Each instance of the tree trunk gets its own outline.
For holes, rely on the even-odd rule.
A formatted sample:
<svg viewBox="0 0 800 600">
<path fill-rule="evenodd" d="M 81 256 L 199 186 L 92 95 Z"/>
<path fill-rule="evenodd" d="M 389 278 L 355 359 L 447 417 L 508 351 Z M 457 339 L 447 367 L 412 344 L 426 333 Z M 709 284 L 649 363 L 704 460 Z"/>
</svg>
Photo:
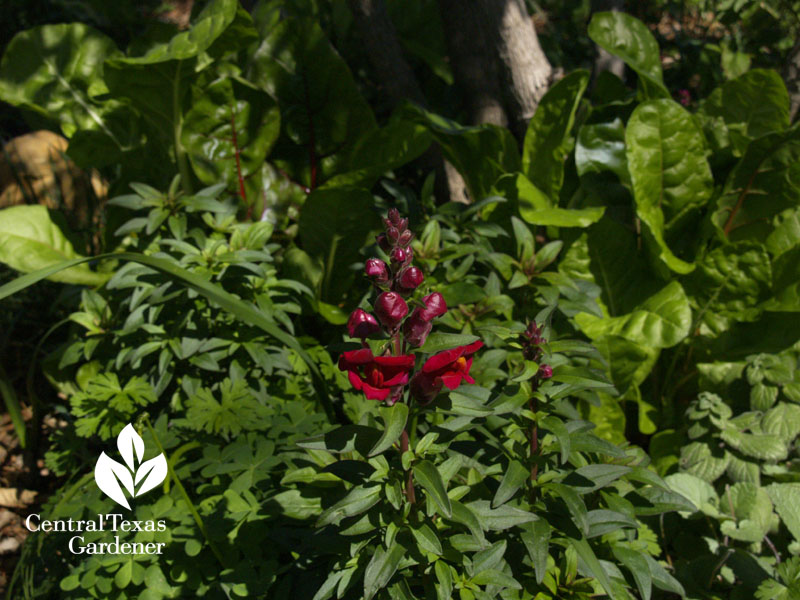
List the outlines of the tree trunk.
<svg viewBox="0 0 800 600">
<path fill-rule="evenodd" d="M 426 101 L 412 69 L 405 59 L 394 27 L 387 13 L 383 0 L 347 0 L 377 79 L 383 85 L 394 106 L 408 99 L 425 107 Z M 468 196 L 465 182 L 458 172 L 443 159 L 440 148 L 436 144 L 418 159 L 423 168 L 436 170 L 435 195 L 442 201 L 468 202 Z"/>
<path fill-rule="evenodd" d="M 789 93 L 790 103 L 790 122 L 794 122 L 795 118 L 800 107 L 800 41 L 798 41 L 791 50 L 784 65 L 782 72 L 782 76 Z"/>
</svg>

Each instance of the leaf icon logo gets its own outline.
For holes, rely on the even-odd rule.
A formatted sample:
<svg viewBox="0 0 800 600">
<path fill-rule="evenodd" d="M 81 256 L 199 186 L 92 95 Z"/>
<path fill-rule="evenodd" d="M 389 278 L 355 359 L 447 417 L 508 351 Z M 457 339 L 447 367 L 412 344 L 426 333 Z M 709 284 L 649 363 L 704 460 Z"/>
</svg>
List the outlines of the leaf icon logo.
<svg viewBox="0 0 800 600">
<path fill-rule="evenodd" d="M 130 510 L 131 508 L 125 493 L 130 497 L 138 497 L 158 486 L 166 477 L 168 471 L 166 459 L 163 453 L 149 460 L 142 462 L 145 447 L 142 439 L 130 423 L 119 434 L 117 440 L 117 446 L 125 464 L 118 462 L 102 452 L 96 464 L 94 472 L 96 482 L 101 491 L 122 506 Z"/>
</svg>

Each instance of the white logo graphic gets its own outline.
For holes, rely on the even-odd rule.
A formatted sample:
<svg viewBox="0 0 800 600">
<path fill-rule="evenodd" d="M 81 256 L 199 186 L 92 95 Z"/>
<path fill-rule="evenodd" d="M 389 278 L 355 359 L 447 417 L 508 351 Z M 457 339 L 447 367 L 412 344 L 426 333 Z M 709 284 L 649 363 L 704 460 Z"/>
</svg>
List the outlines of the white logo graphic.
<svg viewBox="0 0 800 600">
<path fill-rule="evenodd" d="M 101 491 L 122 506 L 130 510 L 130 506 L 123 489 L 127 490 L 128 494 L 131 498 L 140 496 L 158 486 L 166 477 L 168 470 L 166 458 L 163 453 L 142 463 L 142 458 L 144 454 L 144 441 L 129 423 L 120 433 L 117 439 L 117 444 L 119 451 L 125 462 L 125 466 L 108 456 L 103 452 L 97 461 L 94 473 L 96 482 Z M 141 486 L 136 490 L 141 481 Z"/>
</svg>

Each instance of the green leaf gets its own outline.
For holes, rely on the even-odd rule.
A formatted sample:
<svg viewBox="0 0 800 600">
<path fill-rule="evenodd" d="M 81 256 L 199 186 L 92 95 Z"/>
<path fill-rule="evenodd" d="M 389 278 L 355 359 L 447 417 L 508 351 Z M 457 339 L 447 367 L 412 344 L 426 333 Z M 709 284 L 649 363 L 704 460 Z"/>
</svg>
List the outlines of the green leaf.
<svg viewBox="0 0 800 600">
<path fill-rule="evenodd" d="M 581 127 L 578 134 L 575 151 L 575 161 L 578 174 L 582 176 L 591 173 L 600 173 L 606 171 L 610 171 L 617 175 L 621 183 L 630 183 L 630 176 L 628 172 L 625 148 L 625 128 L 621 119 L 617 118 L 611 122 L 591 124 L 586 124 Z"/>
<path fill-rule="evenodd" d="M 721 523 L 720 529 L 723 534 L 737 540 L 749 542 L 760 542 L 770 529 L 772 513 L 772 503 L 766 491 L 753 483 L 738 482 L 726 490 L 724 501 L 720 505 L 726 510 L 733 510 L 734 521 L 725 521 Z"/>
<path fill-rule="evenodd" d="M 625 528 L 637 528 L 637 521 L 626 515 L 616 511 L 603 509 L 596 509 L 588 512 L 589 531 L 588 538 L 592 538 Z"/>
<path fill-rule="evenodd" d="M 644 600 L 649 600 L 652 593 L 652 578 L 649 565 L 642 553 L 633 550 L 633 549 L 618 545 L 613 545 L 612 550 L 615 557 L 630 571 L 633 576 L 640 594 Z"/>
<path fill-rule="evenodd" d="M 474 512 L 468 507 L 456 500 L 451 501 L 452 509 L 452 514 L 449 518 L 456 522 L 466 526 L 481 548 L 485 547 L 486 541 L 480 521 Z"/>
<path fill-rule="evenodd" d="M 721 452 L 717 447 L 714 454 L 711 448 L 708 444 L 701 442 L 694 442 L 681 447 L 680 463 L 681 469 L 690 474 L 698 477 L 707 482 L 712 483 L 722 475 L 728 467 L 730 462 L 730 454 Z"/>
<path fill-rule="evenodd" d="M 369 452 L 368 456 L 374 456 L 383 452 L 392 446 L 401 435 L 405 427 L 408 415 L 408 405 L 403 403 L 397 403 L 394 405 L 379 408 L 379 412 L 384 424 L 384 430 L 380 438 Z"/>
<path fill-rule="evenodd" d="M 16 270 L 27 273 L 50 267 L 66 260 L 79 258 L 72 245 L 59 227 L 51 219 L 51 214 L 44 205 L 23 205 L 0 209 L 0 261 Z M 108 279 L 108 275 L 94 272 L 85 265 L 79 265 L 52 274 L 49 278 L 59 282 L 96 286 L 100 285 Z"/>
<path fill-rule="evenodd" d="M 717 201 L 717 208 L 712 217 L 712 221 L 723 235 L 732 241 L 746 239 L 765 241 L 772 230 L 773 217 L 785 210 L 796 207 L 800 193 L 800 183 L 797 177 L 797 166 L 800 161 L 800 126 L 794 126 L 789 129 L 778 133 L 770 133 L 751 142 L 747 147 L 742 157 L 731 172 Z"/>
<path fill-rule="evenodd" d="M 766 239 L 766 248 L 774 257 L 778 256 L 800 244 L 800 207 L 787 209 L 783 211 L 774 217 L 773 222 L 774 229 Z"/>
<path fill-rule="evenodd" d="M 574 489 L 570 486 L 559 483 L 549 483 L 542 486 L 554 495 L 554 496 L 563 500 L 573 520 L 578 528 L 584 535 L 588 534 L 589 528 L 587 510 L 585 505 L 582 499 Z"/>
<path fill-rule="evenodd" d="M 597 558 L 588 541 L 584 538 L 578 539 L 572 538 L 568 538 L 569 544 L 573 547 L 588 569 L 590 574 L 595 577 L 612 600 L 619 597 L 612 586 L 608 576 Z"/>
<path fill-rule="evenodd" d="M 501 481 L 492 501 L 492 507 L 496 508 L 511 499 L 530 476 L 530 472 L 523 464 L 518 461 L 510 461 L 504 473 Z"/>
<path fill-rule="evenodd" d="M 419 348 L 418 352 L 428 354 L 432 354 L 473 343 L 479 339 L 477 336 L 465 334 L 452 334 L 440 332 L 433 332 L 428 337 L 424 345 Z"/>
<path fill-rule="evenodd" d="M 395 544 L 387 551 L 382 547 L 378 547 L 372 557 L 364 572 L 364 600 L 370 600 L 375 594 L 386 586 L 397 569 L 406 552 L 405 548 L 399 544 Z"/>
<path fill-rule="evenodd" d="M 431 527 L 427 523 L 423 523 L 418 526 L 410 525 L 410 530 L 420 549 L 438 556 L 442 556 L 442 547 L 438 537 Z"/>
<path fill-rule="evenodd" d="M 229 191 L 240 195 L 239 175 L 249 188 L 253 177 L 260 169 L 280 130 L 280 115 L 277 105 L 269 96 L 241 80 L 223 77 L 202 89 L 196 88 L 192 90 L 192 107 L 184 117 L 182 132 L 182 143 L 186 150 L 196 175 L 203 183 L 208 185 L 224 182 Z M 252 202 L 256 200 L 251 192 L 249 196 Z"/>
<path fill-rule="evenodd" d="M 691 324 L 691 311 L 688 298 L 679 282 L 673 281 L 664 287 L 661 291 L 647 299 L 632 312 L 623 316 L 602 319 L 588 313 L 580 313 L 575 316 L 575 321 L 584 333 L 593 340 L 611 335 L 619 336 L 632 342 L 646 346 L 658 348 L 664 348 L 676 345 L 688 335 Z"/>
<path fill-rule="evenodd" d="M 495 182 L 491 194 L 507 198 L 512 206 L 516 206 L 523 219 L 530 224 L 563 227 L 578 227 L 585 228 L 601 219 L 606 207 L 592 207 L 580 209 L 568 209 L 555 207 L 552 201 L 524 175 L 520 173 L 512 173 L 503 176 Z"/>
<path fill-rule="evenodd" d="M 450 600 L 451 598 L 453 583 L 452 575 L 450 567 L 444 561 L 437 561 L 434 566 L 436 577 L 438 582 L 436 586 L 437 596 L 437 600 Z"/>
<path fill-rule="evenodd" d="M 690 511 L 698 510 L 707 515 L 713 517 L 718 517 L 719 498 L 713 487 L 707 482 L 693 475 L 686 473 L 676 473 L 663 478 L 670 488 L 687 499 L 693 506 Z"/>
<path fill-rule="evenodd" d="M 800 406 L 783 402 L 780 403 L 766 412 L 763 417 L 761 423 L 761 428 L 764 433 L 770 433 L 776 435 L 788 443 L 792 442 L 800 432 Z"/>
<path fill-rule="evenodd" d="M 262 31 L 263 40 L 254 54 L 246 78 L 274 98 L 281 109 L 282 129 L 280 138 L 272 154 L 293 179 L 313 189 L 335 176 L 362 166 L 354 163 L 354 156 L 363 154 L 358 145 L 377 131 L 377 125 L 370 106 L 363 97 L 349 68 L 330 43 L 318 22 L 310 18 L 298 18 L 275 3 L 269 9 L 283 14 Z"/>
<path fill-rule="evenodd" d="M 703 135 L 688 112 L 677 103 L 667 99 L 645 101 L 635 109 L 628 122 L 625 135 L 628 164 L 638 216 L 646 225 L 658 248 L 658 257 L 673 271 L 683 274 L 692 271 L 693 265 L 678 258 L 672 249 L 693 233 L 697 223 L 696 212 L 709 201 L 713 188 L 712 174 L 705 156 L 705 144 Z M 685 253 L 692 253 L 693 248 L 686 246 Z"/>
<path fill-rule="evenodd" d="M 501 588 L 522 589 L 522 585 L 514 578 L 500 571 L 492 569 L 487 569 L 476 574 L 471 580 L 474 584 L 481 585 L 489 585 Z"/>
<path fill-rule="evenodd" d="M 775 507 L 776 511 L 796 541 L 800 541 L 800 483 L 774 483 L 764 488 Z"/>
<path fill-rule="evenodd" d="M 468 508 L 479 518 L 482 528 L 488 531 L 500 531 L 536 520 L 537 516 L 531 512 L 510 506 L 511 505 L 504 505 L 494 509 L 491 506 L 490 502 L 483 500 L 468 503 Z"/>
<path fill-rule="evenodd" d="M 133 571 L 134 561 L 131 556 L 127 558 L 127 559 L 117 571 L 114 577 L 114 582 L 118 588 L 123 589 L 127 587 L 131 581 Z"/>
<path fill-rule="evenodd" d="M 589 81 L 589 72 L 585 70 L 575 70 L 549 88 L 540 101 L 533 116 L 529 122 L 523 144 L 522 171 L 533 186 L 554 205 L 558 204 L 559 193 L 563 183 L 565 158 L 569 151 L 570 135 L 579 103 Z"/>
<path fill-rule="evenodd" d="M 747 456 L 764 460 L 776 461 L 785 459 L 788 452 L 788 448 L 786 442 L 781 439 L 770 434 L 764 434 L 744 433 L 733 430 L 723 430 L 720 435 L 721 439 L 729 445 Z"/>
<path fill-rule="evenodd" d="M 516 141 L 508 129 L 489 124 L 477 126 L 463 126 L 453 121 L 415 106 L 406 106 L 408 117 L 427 126 L 434 138 L 441 146 L 443 155 L 462 175 L 474 201 L 479 201 L 489 196 L 492 186 L 499 177 L 506 173 L 519 171 L 521 163 Z"/>
<path fill-rule="evenodd" d="M 507 548 L 507 542 L 503 540 L 493 544 L 489 547 L 474 554 L 472 558 L 472 564 L 473 572 L 476 573 L 489 569 L 493 569 L 499 566 Z"/>
<path fill-rule="evenodd" d="M 702 102 L 699 113 L 708 130 L 722 127 L 736 152 L 741 155 L 750 141 L 767 134 L 782 131 L 790 126 L 789 96 L 782 79 L 775 70 L 753 69 L 732 80 L 727 81 L 717 88 Z"/>
<path fill-rule="evenodd" d="M 369 240 L 371 232 L 379 227 L 378 217 L 373 211 L 374 202 L 371 194 L 364 190 L 353 188 L 317 189 L 310 194 L 303 205 L 298 223 L 299 235 L 303 248 L 311 257 L 320 260 L 325 267 L 321 287 L 320 298 L 325 301 L 339 299 L 353 284 L 356 273 L 349 267 L 355 262 L 361 260 L 359 252 L 362 246 Z"/>
<path fill-rule="evenodd" d="M 101 33 L 81 23 L 38 26 L 19 33 L 9 43 L 0 62 L 0 99 L 13 105 L 33 111 L 58 123 L 68 139 L 77 131 L 93 131 L 103 140 L 104 147 L 112 152 L 112 161 L 133 139 L 132 123 L 135 119 L 132 113 L 118 101 L 100 99 L 107 90 L 103 77 L 103 64 L 106 59 L 119 53 L 113 41 Z"/>
<path fill-rule="evenodd" d="M 372 485 L 368 487 L 358 486 L 351 489 L 345 497 L 335 504 L 322 512 L 316 523 L 316 527 L 321 527 L 332 524 L 338 524 L 343 518 L 355 516 L 361 514 L 379 502 L 380 496 L 381 486 L 377 485 Z"/>
<path fill-rule="evenodd" d="M 298 441 L 297 444 L 301 447 L 313 450 L 323 450 L 334 453 L 346 453 L 356 451 L 365 456 L 369 455 L 370 449 L 374 448 L 381 436 L 381 432 L 374 428 L 361 425 L 344 425 L 322 434 Z"/>
<path fill-rule="evenodd" d="M 648 29 L 641 21 L 630 15 L 622 12 L 600 12 L 594 14 L 588 28 L 589 37 L 596 43 L 610 53 L 619 57 L 638 74 L 648 97 L 670 97 L 663 83 L 659 48 L 655 39 Z"/>
<path fill-rule="evenodd" d="M 414 478 L 425 490 L 429 496 L 437 505 L 442 515 L 448 518 L 452 518 L 452 508 L 450 499 L 447 494 L 445 486 L 441 476 L 435 466 L 427 460 L 423 460 L 414 465 L 413 470 Z"/>
<path fill-rule="evenodd" d="M 551 535 L 551 528 L 548 522 L 542 518 L 524 526 L 521 538 L 524 544 L 534 566 L 537 583 L 541 584 L 547 572 L 548 548 L 549 542 Z"/>
</svg>

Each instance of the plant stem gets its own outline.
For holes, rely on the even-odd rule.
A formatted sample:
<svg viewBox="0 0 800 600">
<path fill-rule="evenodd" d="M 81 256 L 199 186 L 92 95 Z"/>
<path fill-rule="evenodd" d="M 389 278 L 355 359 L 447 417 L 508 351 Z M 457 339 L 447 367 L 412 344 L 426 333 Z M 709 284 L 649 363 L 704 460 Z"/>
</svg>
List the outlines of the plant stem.
<svg viewBox="0 0 800 600">
<path fill-rule="evenodd" d="M 531 470 L 530 478 L 531 484 L 531 501 L 533 502 L 536 497 L 536 490 L 535 483 L 538 477 L 538 464 L 537 460 L 539 452 L 538 425 L 535 415 L 538 410 L 538 400 L 535 396 L 538 386 L 538 382 L 535 377 L 532 383 L 531 395 L 529 399 L 529 409 L 534 414 L 534 418 L 530 432 L 530 448 Z"/>
<path fill-rule="evenodd" d="M 201 517 L 198 512 L 195 506 L 174 470 L 171 463 L 167 460 L 168 471 L 181 495 L 186 503 L 200 531 L 214 554 L 224 568 L 230 568 L 223 555 L 209 536 Z M 144 420 L 154 440 L 159 451 L 166 457 L 166 453 L 163 448 L 157 435 L 147 415 L 145 415 Z"/>
<path fill-rule="evenodd" d="M 413 480 L 413 472 L 409 468 L 406 472 L 405 493 L 407 500 L 410 504 L 414 505 L 416 501 Z M 400 448 L 401 456 L 407 451 L 409 450 L 409 437 L 406 429 L 404 429 L 401 435 L 401 441 Z"/>
</svg>

